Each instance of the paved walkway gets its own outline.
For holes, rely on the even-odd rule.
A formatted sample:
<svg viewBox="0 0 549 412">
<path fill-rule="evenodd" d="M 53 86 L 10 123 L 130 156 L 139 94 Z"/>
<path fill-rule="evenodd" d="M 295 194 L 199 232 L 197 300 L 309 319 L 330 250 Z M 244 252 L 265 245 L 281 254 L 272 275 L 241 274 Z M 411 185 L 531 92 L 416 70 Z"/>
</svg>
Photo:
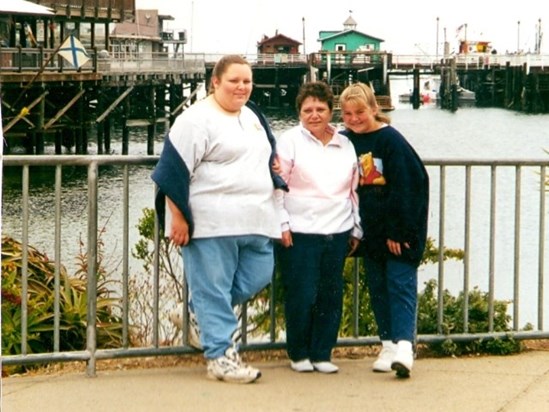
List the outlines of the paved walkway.
<svg viewBox="0 0 549 412">
<path fill-rule="evenodd" d="M 368 357 L 360 360 L 334 360 L 340 367 L 340 373 L 333 375 L 323 375 L 318 373 L 300 374 L 291 371 L 286 360 L 253 364 L 262 369 L 263 377 L 255 383 L 247 385 L 230 384 L 207 380 L 204 366 L 102 371 L 93 378 L 87 378 L 83 372 L 48 376 L 25 377 L 21 375 L 2 379 L 2 412 L 53 411 L 103 412 L 210 411 L 220 412 L 307 411 L 431 411 L 534 412 L 549 411 L 549 351 L 528 351 L 518 355 L 501 357 L 491 356 L 455 358 L 435 358 L 417 359 L 411 379 L 398 379 L 392 374 L 373 373 L 370 368 L 373 358 Z"/>
</svg>

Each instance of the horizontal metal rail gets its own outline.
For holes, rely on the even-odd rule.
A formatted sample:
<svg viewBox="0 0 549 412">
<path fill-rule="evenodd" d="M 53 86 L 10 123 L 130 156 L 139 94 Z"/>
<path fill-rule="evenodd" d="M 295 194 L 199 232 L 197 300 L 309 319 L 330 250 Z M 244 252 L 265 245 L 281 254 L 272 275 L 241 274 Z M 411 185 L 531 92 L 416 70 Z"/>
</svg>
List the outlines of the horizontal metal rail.
<svg viewBox="0 0 549 412">
<path fill-rule="evenodd" d="M 432 159 L 424 159 L 431 178 L 432 218 L 430 222 L 431 231 L 438 229 L 437 237 L 440 253 L 437 265 L 438 298 L 437 333 L 432 335 L 418 335 L 418 342 L 440 342 L 448 340 L 458 342 L 512 337 L 516 339 L 536 339 L 549 338 L 549 327 L 545 320 L 547 305 L 544 286 L 546 275 L 545 266 L 548 255 L 545 239 L 547 238 L 546 203 L 549 159 Z M 86 361 L 88 376 L 95 375 L 96 361 L 102 359 L 190 354 L 197 352 L 187 344 L 187 327 L 183 327 L 181 343 L 166 346 L 161 343 L 159 319 L 159 287 L 158 234 L 157 230 L 154 266 L 153 338 L 150 345 L 133 348 L 130 343 L 128 278 L 129 240 L 129 211 L 130 169 L 153 166 L 158 160 L 158 156 L 89 156 L 69 155 L 47 156 L 10 156 L 2 156 L 4 172 L 9 168 L 21 168 L 22 248 L 24 255 L 28 252 L 28 223 L 32 210 L 29 199 L 31 175 L 35 167 L 51 167 L 55 169 L 55 278 L 54 348 L 48 353 L 26 353 L 28 334 L 27 328 L 28 304 L 26 293 L 28 285 L 28 257 L 23 255 L 22 274 L 22 309 L 21 354 L 2 356 L 3 365 L 23 365 L 55 362 Z M 86 348 L 80 351 L 59 351 L 59 299 L 60 245 L 64 231 L 61 227 L 62 168 L 76 166 L 87 168 L 87 238 L 86 251 L 89 258 L 87 288 L 87 319 Z M 98 182 L 101 166 L 120 167 L 123 184 L 123 231 L 115 235 L 123 245 L 122 270 L 123 343 L 120 348 L 103 349 L 97 348 L 96 301 L 97 291 L 96 277 L 98 248 L 98 211 L 111 205 L 101 203 Z M 462 242 L 465 255 L 461 272 L 463 283 L 460 291 L 466 296 L 471 287 L 471 254 L 475 251 L 472 242 L 471 226 L 478 213 L 489 234 L 484 254 L 487 260 L 489 309 L 488 330 L 472 334 L 467 327 L 469 303 L 466 297 L 463 304 L 465 332 L 460 334 L 443 332 L 444 296 L 447 266 L 442 254 L 450 232 L 449 226 L 463 228 Z M 500 224 L 497 218 L 499 198 L 498 173 L 513 171 L 514 182 L 506 178 L 507 186 L 514 184 L 511 218 L 514 228 L 511 251 L 515 263 L 512 267 L 512 329 L 505 332 L 495 331 L 492 318 L 499 279 L 496 275 L 498 259 L 496 244 Z M 535 180 L 537 231 L 529 231 L 529 237 L 537 239 L 535 252 L 526 256 L 522 251 L 521 225 L 524 219 L 522 200 L 525 189 L 522 182 L 525 175 Z M 537 293 L 528 302 L 536 307 L 535 324 L 528 330 L 520 329 L 520 293 L 529 286 L 525 286 L 520 265 L 526 263 L 535 268 Z M 371 345 L 380 342 L 376 336 L 360 336 L 358 332 L 359 307 L 358 302 L 359 273 L 357 269 L 354 275 L 353 308 L 354 337 L 339 338 L 337 346 Z M 246 306 L 243 310 L 242 333 L 242 347 L 246 350 L 283 349 L 286 343 L 278 338 L 272 327 L 266 338 L 259 342 L 248 340 Z M 480 206 L 480 201 L 474 199 L 472 194 L 480 179 L 483 183 L 487 207 Z M 451 222 L 449 212 L 456 208 L 463 209 L 459 222 Z M 274 296 L 271 292 L 270 317 L 271 325 L 275 325 Z M 463 205 L 449 204 L 451 195 L 462 200 Z M 187 317 L 187 308 L 183 307 L 183 319 Z M 450 194 L 451 187 L 456 193 Z"/>
</svg>

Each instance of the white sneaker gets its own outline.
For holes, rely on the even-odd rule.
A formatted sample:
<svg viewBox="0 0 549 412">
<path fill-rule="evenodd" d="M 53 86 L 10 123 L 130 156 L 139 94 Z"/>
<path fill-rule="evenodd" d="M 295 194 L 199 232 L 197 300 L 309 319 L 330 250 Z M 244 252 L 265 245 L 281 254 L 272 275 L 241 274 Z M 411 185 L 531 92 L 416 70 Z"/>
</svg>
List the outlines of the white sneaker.
<svg viewBox="0 0 549 412">
<path fill-rule="evenodd" d="M 390 341 L 382 341 L 382 348 L 376 360 L 373 364 L 373 372 L 391 372 L 392 370 L 391 366 L 394 358 L 396 354 L 397 345 Z"/>
<path fill-rule="evenodd" d="M 397 344 L 397 350 L 394 358 L 391 365 L 392 370 L 396 371 L 396 376 L 402 378 L 408 378 L 412 369 L 414 360 L 414 356 L 412 347 L 412 343 L 408 341 L 399 341 Z"/>
<path fill-rule="evenodd" d="M 330 362 L 326 361 L 322 361 L 324 362 L 313 362 L 312 364 L 313 368 L 319 372 L 329 374 L 338 372 L 339 368 L 334 364 Z"/>
<path fill-rule="evenodd" d="M 293 370 L 297 372 L 310 372 L 314 371 L 314 368 L 309 359 L 302 359 L 302 360 L 294 362 L 295 361 L 291 361 L 290 365 Z"/>
<path fill-rule="evenodd" d="M 224 356 L 214 359 L 208 360 L 207 365 L 207 374 L 208 378 L 233 383 L 249 383 L 253 382 L 261 377 L 261 372 L 257 369 L 245 364 L 241 359 L 238 353 L 234 347 L 229 347 L 226 351 Z"/>
</svg>

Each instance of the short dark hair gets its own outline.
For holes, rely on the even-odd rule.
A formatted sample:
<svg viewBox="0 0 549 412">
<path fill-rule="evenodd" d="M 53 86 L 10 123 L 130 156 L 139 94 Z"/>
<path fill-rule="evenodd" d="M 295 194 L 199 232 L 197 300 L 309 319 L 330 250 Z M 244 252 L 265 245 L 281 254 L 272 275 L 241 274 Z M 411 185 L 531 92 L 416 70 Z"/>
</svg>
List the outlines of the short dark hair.
<svg viewBox="0 0 549 412">
<path fill-rule="evenodd" d="M 330 111 L 333 111 L 334 103 L 334 96 L 332 91 L 330 87 L 324 82 L 318 81 L 313 82 L 308 82 L 302 85 L 300 89 L 296 98 L 296 108 L 299 113 L 304 100 L 309 97 L 313 97 L 319 100 L 319 101 L 327 103 Z"/>
</svg>

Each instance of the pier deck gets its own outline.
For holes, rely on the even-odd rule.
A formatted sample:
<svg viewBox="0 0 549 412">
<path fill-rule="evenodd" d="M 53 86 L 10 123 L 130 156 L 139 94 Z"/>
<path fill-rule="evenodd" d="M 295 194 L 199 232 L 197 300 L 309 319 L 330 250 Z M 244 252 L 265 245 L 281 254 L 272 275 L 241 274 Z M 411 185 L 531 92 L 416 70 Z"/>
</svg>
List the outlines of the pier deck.
<svg viewBox="0 0 549 412">
<path fill-rule="evenodd" d="M 49 135 L 55 141 L 56 153 L 61 153 L 65 147 L 76 153 L 86 153 L 89 130 L 97 129 L 98 153 L 110 153 L 110 135 L 113 124 L 122 125 L 124 139 L 129 139 L 129 127 L 147 127 L 149 139 L 148 152 L 153 153 L 152 143 L 156 132 L 155 125 L 161 122 L 171 123 L 180 112 L 194 101 L 199 88 L 204 84 L 208 85 L 213 65 L 222 55 L 190 53 L 171 56 L 165 53 L 143 55 L 137 59 L 100 58 L 96 50 L 90 51 L 91 60 L 79 69 L 71 67 L 58 56 L 53 56 L 54 50 L 38 49 L 0 48 L 0 80 L 3 120 L 3 133 L 6 141 L 5 152 L 9 153 L 11 144 L 23 145 L 28 153 L 43 153 L 45 136 Z M 390 77 L 429 73 L 450 73 L 463 87 L 476 92 L 478 105 L 503 108 L 532 113 L 549 113 L 549 55 L 472 55 L 448 57 L 395 55 L 384 52 L 323 52 L 306 55 L 246 55 L 254 70 L 254 90 L 252 98 L 263 106 L 293 108 L 298 89 L 304 80 L 326 80 L 338 95 L 349 82 L 362 81 L 371 85 L 386 107 L 390 109 Z M 127 141 L 123 146 L 127 154 Z"/>
</svg>

